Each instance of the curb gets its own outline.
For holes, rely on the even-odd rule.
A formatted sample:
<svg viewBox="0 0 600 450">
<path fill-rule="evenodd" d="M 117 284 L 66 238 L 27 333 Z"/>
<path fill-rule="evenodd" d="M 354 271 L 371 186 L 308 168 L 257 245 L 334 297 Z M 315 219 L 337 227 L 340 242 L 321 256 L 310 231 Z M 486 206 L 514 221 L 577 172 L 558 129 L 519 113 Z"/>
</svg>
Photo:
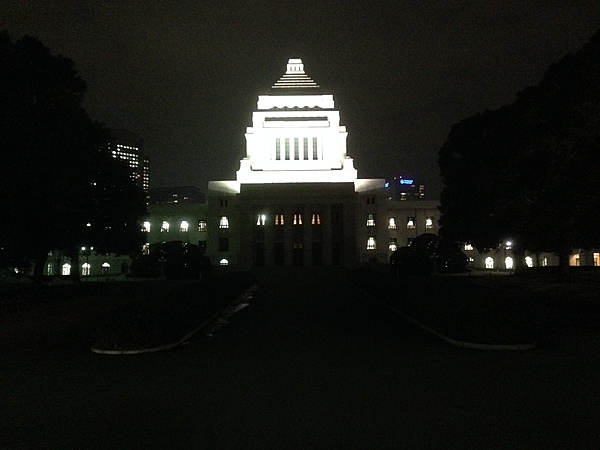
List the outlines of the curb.
<svg viewBox="0 0 600 450">
<path fill-rule="evenodd" d="M 93 353 L 107 355 L 132 355 L 156 352 L 172 349 L 184 343 L 197 333 L 214 321 L 233 305 L 240 303 L 243 299 L 247 298 L 250 294 L 258 288 L 257 283 L 251 286 L 232 302 L 211 316 L 194 329 L 175 342 L 155 347 L 141 349 L 125 350 L 105 350 L 92 347 L 91 350 Z"/>
<path fill-rule="evenodd" d="M 508 350 L 513 351 L 531 350 L 536 348 L 536 343 L 518 344 L 489 344 L 475 343 L 453 339 L 424 324 L 403 312 L 393 307 L 376 297 L 353 284 L 350 283 L 354 288 L 363 294 L 371 298 L 403 318 L 440 339 L 453 346 L 472 349 L 485 350 L 499 350 L 504 351 Z"/>
</svg>

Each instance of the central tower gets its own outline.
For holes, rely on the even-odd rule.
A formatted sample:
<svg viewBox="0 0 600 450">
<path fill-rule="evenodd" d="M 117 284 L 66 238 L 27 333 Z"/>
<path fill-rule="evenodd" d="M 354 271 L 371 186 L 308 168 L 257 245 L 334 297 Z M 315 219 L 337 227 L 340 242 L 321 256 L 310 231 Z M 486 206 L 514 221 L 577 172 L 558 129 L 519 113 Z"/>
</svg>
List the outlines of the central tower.
<svg viewBox="0 0 600 450">
<path fill-rule="evenodd" d="M 286 72 L 272 87 L 269 94 L 258 96 L 257 108 L 252 117 L 252 127 L 246 128 L 246 157 L 240 161 L 240 168 L 237 173 L 237 182 L 244 184 L 332 182 L 330 183 L 353 182 L 357 179 L 357 172 L 354 168 L 353 160 L 346 155 L 346 142 L 347 134 L 345 126 L 340 125 L 340 114 L 335 108 L 333 95 L 323 93 L 319 86 L 305 73 L 302 59 L 289 59 Z"/>
<path fill-rule="evenodd" d="M 306 73 L 301 59 L 288 59 L 285 73 L 271 87 L 266 94 L 258 96 L 257 107 L 252 115 L 252 125 L 245 130 L 246 153 L 236 174 L 236 180 L 209 181 L 208 190 L 208 252 L 214 264 L 230 264 L 242 267 L 265 266 L 311 266 L 353 264 L 358 260 L 357 233 L 364 228 L 357 220 L 357 207 L 360 197 L 375 189 L 383 188 L 384 179 L 358 179 L 353 161 L 346 153 L 347 128 L 340 124 L 340 112 L 335 108 L 333 95 L 327 94 Z"/>
</svg>

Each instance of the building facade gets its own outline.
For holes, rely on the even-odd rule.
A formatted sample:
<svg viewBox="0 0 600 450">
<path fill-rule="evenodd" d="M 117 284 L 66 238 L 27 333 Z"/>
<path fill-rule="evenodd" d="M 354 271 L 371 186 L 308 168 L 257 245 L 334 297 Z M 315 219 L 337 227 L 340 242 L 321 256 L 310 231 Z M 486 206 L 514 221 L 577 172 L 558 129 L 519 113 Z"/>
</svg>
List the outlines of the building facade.
<svg viewBox="0 0 600 450">
<path fill-rule="evenodd" d="M 405 245 L 423 231 L 437 233 L 438 212 L 436 203 L 421 201 L 417 194 L 408 198 L 391 193 L 385 179 L 360 179 L 346 148 L 347 131 L 335 106 L 333 95 L 324 92 L 306 73 L 301 59 L 289 59 L 284 75 L 272 87 L 268 94 L 258 96 L 257 107 L 252 116 L 252 125 L 246 129 L 246 155 L 241 161 L 235 180 L 210 181 L 208 188 L 208 253 L 214 264 L 233 264 L 243 267 L 279 265 L 350 265 L 370 261 L 387 262 L 390 254 L 398 246 Z M 422 186 L 415 189 L 424 193 Z"/>
</svg>

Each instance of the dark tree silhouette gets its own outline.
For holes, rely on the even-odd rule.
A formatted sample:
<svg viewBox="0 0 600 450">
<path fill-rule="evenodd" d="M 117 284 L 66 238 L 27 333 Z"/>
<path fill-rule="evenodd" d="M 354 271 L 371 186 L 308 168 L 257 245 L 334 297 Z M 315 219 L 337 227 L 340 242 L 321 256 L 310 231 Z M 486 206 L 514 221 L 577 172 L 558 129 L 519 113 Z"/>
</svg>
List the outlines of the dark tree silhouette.
<svg viewBox="0 0 600 450">
<path fill-rule="evenodd" d="M 568 270 L 568 255 L 575 248 L 591 248 L 600 244 L 600 229 L 596 225 L 600 216 L 600 31 L 580 51 L 563 59 L 549 68 L 539 85 L 521 91 L 513 104 L 468 118 L 453 126 L 440 153 L 439 163 L 444 184 L 441 200 L 441 233 L 448 237 L 472 242 L 480 250 L 493 247 L 506 238 L 512 238 L 522 250 L 556 252 L 564 273 Z"/>
<path fill-rule="evenodd" d="M 145 212 L 142 193 L 135 187 L 124 162 L 115 160 L 107 153 L 108 132 L 98 123 L 90 119 L 81 104 L 86 88 L 85 82 L 77 75 L 72 61 L 61 56 L 55 56 L 35 38 L 27 36 L 13 43 L 6 33 L 0 33 L 0 149 L 3 162 L 0 166 L 0 208 L 6 214 L 0 224 L 0 246 L 4 255 L 16 259 L 29 259 L 35 262 L 34 276 L 41 279 L 44 264 L 49 250 L 60 249 L 74 259 L 74 276 L 79 277 L 77 259 L 81 245 L 95 245 L 105 251 L 130 251 L 141 241 L 139 220 Z"/>
</svg>

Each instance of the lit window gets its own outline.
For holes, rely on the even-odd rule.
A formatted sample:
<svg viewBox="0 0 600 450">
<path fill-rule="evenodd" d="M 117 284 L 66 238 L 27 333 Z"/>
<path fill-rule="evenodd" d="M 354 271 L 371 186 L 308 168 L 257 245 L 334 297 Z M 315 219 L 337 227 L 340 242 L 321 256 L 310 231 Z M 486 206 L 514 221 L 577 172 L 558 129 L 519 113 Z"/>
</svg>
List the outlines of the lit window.
<svg viewBox="0 0 600 450">
<path fill-rule="evenodd" d="M 101 271 L 103 275 L 107 275 L 108 274 L 110 269 L 110 265 L 108 262 L 104 262 L 101 267 Z"/>
<path fill-rule="evenodd" d="M 506 257 L 505 260 L 505 266 L 507 270 L 512 270 L 514 265 L 513 258 L 511 257 Z"/>
<path fill-rule="evenodd" d="M 376 247 L 376 242 L 375 237 L 371 236 L 369 236 L 367 242 L 367 250 L 374 250 L 378 247 Z"/>
<path fill-rule="evenodd" d="M 375 215 L 371 213 L 370 212 L 367 216 L 366 225 L 371 227 L 375 226 Z"/>
<path fill-rule="evenodd" d="M 229 225 L 228 218 L 225 216 L 220 217 L 219 228 L 224 229 L 229 228 Z"/>
<path fill-rule="evenodd" d="M 494 261 L 492 257 L 487 257 L 485 260 L 485 265 L 486 269 L 493 269 L 494 267 Z"/>
<path fill-rule="evenodd" d="M 507 250 L 512 248 L 512 242 L 510 241 L 506 241 L 505 243 L 505 247 Z"/>
<path fill-rule="evenodd" d="M 426 219 L 425 226 L 428 230 L 429 229 L 433 228 L 433 217 L 427 217 Z"/>
<path fill-rule="evenodd" d="M 53 275 L 53 265 L 52 263 L 48 263 L 46 269 L 46 274 L 49 275 Z"/>
<path fill-rule="evenodd" d="M 293 224 L 296 225 L 302 225 L 302 214 L 294 214 L 293 220 Z"/>
<path fill-rule="evenodd" d="M 281 158 L 281 138 L 276 138 L 276 147 L 275 158 L 276 160 L 280 160 Z"/>
<path fill-rule="evenodd" d="M 169 232 L 170 225 L 169 224 L 167 221 L 163 221 L 162 224 L 161 228 L 161 232 Z"/>
<path fill-rule="evenodd" d="M 542 266 L 548 266 L 548 258 L 546 257 L 544 257 L 542 261 Z"/>
<path fill-rule="evenodd" d="M 71 265 L 68 263 L 66 263 L 62 265 L 62 272 L 61 272 L 63 276 L 67 276 L 70 275 L 71 269 Z"/>
<path fill-rule="evenodd" d="M 150 223 L 149 221 L 145 221 L 143 224 L 143 231 L 147 233 L 151 232 L 150 231 Z"/>
<path fill-rule="evenodd" d="M 468 243 L 465 243 L 464 248 L 465 251 L 469 251 L 473 250 L 473 248 L 472 244 Z"/>
<path fill-rule="evenodd" d="M 150 244 L 148 243 L 144 243 L 142 247 L 142 254 L 145 255 L 149 255 L 150 253 Z"/>
<path fill-rule="evenodd" d="M 187 233 L 189 229 L 189 225 L 187 221 L 182 221 L 180 227 L 180 231 L 185 233 L 186 231 Z"/>
<path fill-rule="evenodd" d="M 260 226 L 264 226 L 266 223 L 266 215 L 264 214 L 258 214 L 257 218 L 257 222 L 256 225 Z"/>
<path fill-rule="evenodd" d="M 276 214 L 275 217 L 275 225 L 284 225 L 284 215 L 282 214 Z"/>
<path fill-rule="evenodd" d="M 314 225 L 319 225 L 321 224 L 320 215 L 319 213 L 313 213 L 311 219 L 311 224 Z"/>
<path fill-rule="evenodd" d="M 220 265 L 223 266 L 227 266 L 229 263 L 227 259 L 221 259 L 220 261 Z"/>
<path fill-rule="evenodd" d="M 81 271 L 82 276 L 89 276 L 90 274 L 91 265 L 88 263 L 84 263 L 82 266 L 82 273 Z"/>
<path fill-rule="evenodd" d="M 397 249 L 397 238 L 390 238 L 389 243 L 389 251 L 392 252 L 396 251 Z"/>
<path fill-rule="evenodd" d="M 394 217 L 390 217 L 388 221 L 388 229 L 396 229 L 396 221 Z"/>
<path fill-rule="evenodd" d="M 406 225 L 408 229 L 412 229 L 415 228 L 415 218 L 413 217 L 408 217 L 407 220 L 407 225 Z"/>
<path fill-rule="evenodd" d="M 198 231 L 201 232 L 206 232 L 207 230 L 207 224 L 206 220 L 199 220 L 198 223 Z"/>
<path fill-rule="evenodd" d="M 525 262 L 527 266 L 528 267 L 533 267 L 533 261 L 532 257 L 528 256 L 525 258 Z"/>
</svg>

